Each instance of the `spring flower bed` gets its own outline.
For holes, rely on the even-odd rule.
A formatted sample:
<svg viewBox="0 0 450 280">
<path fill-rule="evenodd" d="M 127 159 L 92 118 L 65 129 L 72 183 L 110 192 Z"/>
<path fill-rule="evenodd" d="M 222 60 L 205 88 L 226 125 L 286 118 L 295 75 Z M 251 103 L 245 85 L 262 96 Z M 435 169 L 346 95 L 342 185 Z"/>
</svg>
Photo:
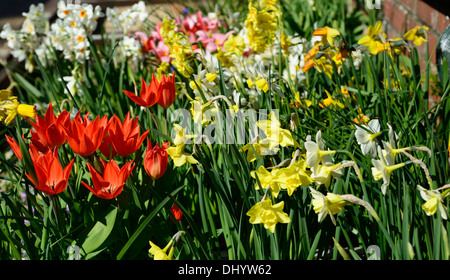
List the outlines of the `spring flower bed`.
<svg viewBox="0 0 450 280">
<path fill-rule="evenodd" d="M 0 259 L 62 260 L 69 259 L 265 260 L 408 259 L 425 260 L 450 258 L 448 211 L 449 177 L 449 75 L 445 70 L 439 80 L 432 72 L 430 63 L 421 68 L 416 47 L 427 43 L 427 26 L 418 26 L 397 38 L 387 37 L 374 9 L 366 13 L 353 9 L 347 1 L 259 0 L 236 4 L 224 1 L 205 7 L 187 5 L 179 14 L 168 14 L 150 22 L 156 7 L 139 2 L 120 12 L 116 6 L 103 10 L 98 6 L 59 2 L 55 20 L 50 22 L 45 16 L 43 4 L 31 5 L 19 31 L 6 24 L 0 34 L 10 47 L 13 58 L 22 63 L 15 69 L 5 64 L 11 84 L 0 92 L 0 116 L 2 136 L 0 210 Z M 429 95 L 440 95 L 440 102 L 429 104 Z"/>
</svg>

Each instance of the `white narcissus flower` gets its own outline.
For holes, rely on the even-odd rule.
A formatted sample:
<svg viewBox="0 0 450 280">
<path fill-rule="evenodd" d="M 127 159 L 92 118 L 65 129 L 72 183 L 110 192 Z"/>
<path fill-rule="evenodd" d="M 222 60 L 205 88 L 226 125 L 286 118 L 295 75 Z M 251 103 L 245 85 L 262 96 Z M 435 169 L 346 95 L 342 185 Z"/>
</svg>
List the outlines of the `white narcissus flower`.
<svg viewBox="0 0 450 280">
<path fill-rule="evenodd" d="M 318 166 L 320 163 L 324 164 L 331 163 L 330 155 L 337 153 L 333 150 L 325 150 L 324 144 L 321 137 L 321 131 L 319 130 L 316 134 L 316 141 L 307 140 L 304 145 L 306 150 L 306 162 L 313 172 L 314 174 L 317 170 Z"/>
<path fill-rule="evenodd" d="M 377 144 L 375 138 L 381 134 L 380 129 L 380 125 L 379 120 L 375 119 L 369 122 L 368 125 L 362 125 L 361 127 L 357 127 L 355 134 L 358 144 L 361 145 L 361 148 L 363 155 L 369 154 L 373 157 L 376 157 L 377 153 Z"/>
<path fill-rule="evenodd" d="M 122 40 L 121 45 L 122 49 L 128 59 L 129 58 L 135 62 L 140 60 L 143 56 L 141 50 L 141 45 L 139 41 L 136 38 L 132 37 L 124 36 Z"/>
<path fill-rule="evenodd" d="M 313 197 L 312 203 L 315 213 L 318 214 L 318 221 L 321 222 L 325 219 L 327 215 L 329 215 L 334 225 L 336 225 L 336 221 L 334 215 L 338 213 L 342 210 L 344 206 L 348 204 L 348 203 L 338 195 L 333 193 L 327 193 L 326 197 L 322 193 L 311 187 L 309 188 Z"/>
<path fill-rule="evenodd" d="M 373 177 L 377 181 L 381 179 L 383 179 L 383 183 L 381 187 L 382 194 L 385 195 L 386 193 L 387 187 L 389 186 L 390 182 L 390 176 L 393 171 L 406 165 L 405 164 L 405 163 L 394 164 L 393 159 L 393 157 L 385 157 L 380 147 L 378 147 L 378 151 L 379 159 L 372 159 L 372 164 L 375 166 L 371 168 Z"/>
<path fill-rule="evenodd" d="M 420 192 L 421 197 L 426 201 L 422 206 L 422 208 L 428 216 L 434 215 L 437 211 L 437 207 L 438 208 L 441 215 L 442 219 L 447 219 L 447 211 L 446 207 L 443 203 L 443 198 L 439 190 L 428 190 L 419 185 L 418 184 L 417 188 Z"/>
</svg>

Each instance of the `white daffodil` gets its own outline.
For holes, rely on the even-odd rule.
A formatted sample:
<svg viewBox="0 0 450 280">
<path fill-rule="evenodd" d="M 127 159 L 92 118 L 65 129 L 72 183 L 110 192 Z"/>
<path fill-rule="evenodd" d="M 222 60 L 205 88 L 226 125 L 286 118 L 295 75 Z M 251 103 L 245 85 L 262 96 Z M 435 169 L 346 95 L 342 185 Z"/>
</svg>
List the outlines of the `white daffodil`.
<svg viewBox="0 0 450 280">
<path fill-rule="evenodd" d="M 124 36 L 121 42 L 121 46 L 122 50 L 127 58 L 134 62 L 136 62 L 140 61 L 143 57 L 143 55 L 141 51 L 141 43 L 134 37 Z"/>
<path fill-rule="evenodd" d="M 381 187 L 382 194 L 385 195 L 386 193 L 387 187 L 389 186 L 390 182 L 390 176 L 393 171 L 402 167 L 405 166 L 405 163 L 394 164 L 393 159 L 392 157 L 385 157 L 383 154 L 383 150 L 382 152 L 381 147 L 378 146 L 378 153 L 379 159 L 372 159 L 372 164 L 375 166 L 371 168 L 373 177 L 377 181 L 381 179 L 383 179 L 383 183 Z"/>
<path fill-rule="evenodd" d="M 336 221 L 334 215 L 338 213 L 342 210 L 344 206 L 349 203 L 342 199 L 339 195 L 331 193 L 327 193 L 327 196 L 324 196 L 322 193 L 311 187 L 309 188 L 313 197 L 312 203 L 315 213 L 318 214 L 318 221 L 321 222 L 325 219 L 327 215 L 329 215 L 334 225 L 336 225 Z"/>
<path fill-rule="evenodd" d="M 0 34 L 0 38 L 5 39 L 9 48 L 11 48 L 11 55 L 20 62 L 25 61 L 25 68 L 28 72 L 32 72 L 34 68 L 34 61 L 31 54 L 35 52 L 43 43 L 44 38 L 46 38 L 46 29 L 48 25 L 48 20 L 44 12 L 44 5 L 41 3 L 37 5 L 32 4 L 29 8 L 29 11 L 22 14 L 25 18 L 23 22 L 20 30 L 13 30 L 10 24 L 6 23 L 3 27 L 2 31 Z"/>
<path fill-rule="evenodd" d="M 124 34 L 128 34 L 131 29 L 137 25 L 138 21 L 143 21 L 148 18 L 149 14 L 145 5 L 145 2 L 140 1 L 129 8 L 119 12 L 118 7 L 109 8 L 109 6 L 106 10 L 106 16 L 107 20 L 111 23 L 114 29 L 116 29 Z"/>
<path fill-rule="evenodd" d="M 437 207 L 438 208 L 441 215 L 442 219 L 447 219 L 447 211 L 446 207 L 443 203 L 443 198 L 439 190 L 428 190 L 419 185 L 418 184 L 417 188 L 420 192 L 421 197 L 425 200 L 425 202 L 422 206 L 422 208 L 428 216 L 434 215 L 437 211 Z"/>
<path fill-rule="evenodd" d="M 199 64 L 197 74 L 193 74 L 193 78 L 190 82 L 189 85 L 192 90 L 197 97 L 202 98 L 201 92 L 204 96 L 208 100 L 213 96 L 217 94 L 219 89 L 217 88 L 218 76 L 214 73 L 209 72 L 203 68 L 202 64 Z"/>
<path fill-rule="evenodd" d="M 377 153 L 377 144 L 375 138 L 381 134 L 380 129 L 380 125 L 379 120 L 375 119 L 369 122 L 368 125 L 363 125 L 360 127 L 358 126 L 356 131 L 355 136 L 359 145 L 361 145 L 361 148 L 363 155 L 369 154 L 373 157 L 376 157 Z"/>
<path fill-rule="evenodd" d="M 253 64 L 249 64 L 245 67 L 246 73 L 248 77 L 247 82 L 248 87 L 251 88 L 256 87 L 258 91 L 266 93 L 269 92 L 269 88 L 273 92 L 281 94 L 280 87 L 277 82 L 273 78 L 274 72 L 273 68 L 271 73 L 269 77 L 269 70 L 265 69 L 264 61 L 261 60 Z"/>
<path fill-rule="evenodd" d="M 311 141 L 309 136 L 304 145 L 306 150 L 306 162 L 313 172 L 314 173 L 316 172 L 318 167 L 320 163 L 324 164 L 331 163 L 330 155 L 337 153 L 335 150 L 325 150 L 325 146 L 322 140 L 320 129 L 316 134 L 316 141 Z"/>
</svg>

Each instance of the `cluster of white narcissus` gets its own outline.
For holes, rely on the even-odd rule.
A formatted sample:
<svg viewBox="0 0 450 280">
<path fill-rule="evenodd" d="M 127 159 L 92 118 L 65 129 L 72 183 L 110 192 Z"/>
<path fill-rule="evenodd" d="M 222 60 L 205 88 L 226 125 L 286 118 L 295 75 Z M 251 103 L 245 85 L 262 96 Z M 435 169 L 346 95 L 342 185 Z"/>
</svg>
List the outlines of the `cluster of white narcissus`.
<svg viewBox="0 0 450 280">
<path fill-rule="evenodd" d="M 91 4 L 66 4 L 65 1 L 59 1 L 58 6 L 57 15 L 58 17 L 55 22 L 50 26 L 50 37 L 55 48 L 64 53 L 64 57 L 69 60 L 76 60 L 82 64 L 88 58 L 90 53 L 89 48 L 89 40 L 87 36 L 93 33 L 97 26 L 99 18 L 105 16 L 99 5 L 94 8 Z"/>
<path fill-rule="evenodd" d="M 149 15 L 147 11 L 145 3 L 143 1 L 139 1 L 139 2 L 133 5 L 129 8 L 121 11 L 116 7 L 109 8 L 111 7 L 106 8 L 106 16 L 108 21 L 112 24 L 113 28 L 118 30 L 124 34 L 126 34 L 134 27 L 135 27 L 138 22 L 138 20 L 142 22 L 146 20 Z"/>
<path fill-rule="evenodd" d="M 38 55 L 43 52 L 43 44 L 48 26 L 48 21 L 44 11 L 44 5 L 41 3 L 37 5 L 31 5 L 28 12 L 22 14 L 25 18 L 25 19 L 20 30 L 13 30 L 9 22 L 5 24 L 1 33 L 0 34 L 0 38 L 5 39 L 7 42 L 8 47 L 12 49 L 11 55 L 20 62 L 25 61 L 25 66 L 27 70 L 31 72 L 33 68 L 32 57 L 30 56 L 35 50 Z"/>
</svg>

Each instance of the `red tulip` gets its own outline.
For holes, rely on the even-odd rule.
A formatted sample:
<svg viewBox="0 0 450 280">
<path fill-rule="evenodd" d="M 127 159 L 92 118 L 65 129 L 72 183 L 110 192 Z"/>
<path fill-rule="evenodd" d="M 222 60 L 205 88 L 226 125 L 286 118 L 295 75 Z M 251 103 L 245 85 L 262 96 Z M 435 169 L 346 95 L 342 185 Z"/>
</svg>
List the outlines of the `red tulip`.
<svg viewBox="0 0 450 280">
<path fill-rule="evenodd" d="M 34 183 L 36 189 L 40 190 L 45 193 L 49 195 L 54 195 L 60 193 L 66 189 L 71 170 L 74 163 L 74 159 L 63 169 L 58 159 L 57 148 L 53 150 L 48 150 L 45 154 L 40 154 L 34 145 L 30 145 L 30 156 L 32 160 L 35 170 L 37 178 L 34 178 L 28 174 L 24 174 Z"/>
<path fill-rule="evenodd" d="M 108 123 L 107 116 L 102 117 L 101 119 L 97 116 L 93 122 L 88 119 L 88 112 L 85 116 L 83 120 L 80 116 L 80 111 L 73 120 L 68 122 L 69 123 L 65 126 L 60 125 L 65 129 L 67 140 L 70 146 L 74 152 L 80 155 L 84 156 L 88 156 L 94 153 L 100 146 L 108 130 Z"/>
<path fill-rule="evenodd" d="M 183 215 L 182 211 L 179 208 L 176 204 L 173 204 L 173 205 L 170 210 L 171 212 L 174 216 L 177 221 L 180 221 Z"/>
<path fill-rule="evenodd" d="M 7 143 L 9 144 L 12 150 L 18 159 L 19 158 L 21 161 L 23 158 L 20 148 L 18 144 L 13 137 L 11 137 L 7 135 L 5 135 Z"/>
<path fill-rule="evenodd" d="M 158 101 L 157 103 L 161 106 L 166 109 L 171 105 L 174 103 L 176 95 L 175 84 L 175 73 L 174 73 L 170 76 L 162 75 L 161 82 L 160 80 L 158 91 Z"/>
<path fill-rule="evenodd" d="M 133 93 L 127 90 L 123 90 L 124 93 L 137 104 L 144 107 L 150 107 L 157 103 L 158 99 L 158 94 L 157 96 L 158 91 L 159 83 L 156 77 L 152 73 L 152 79 L 149 85 L 148 86 L 142 77 L 141 82 L 141 86 L 140 97 Z"/>
<path fill-rule="evenodd" d="M 144 167 L 148 175 L 154 180 L 155 180 L 163 176 L 167 168 L 168 160 L 168 155 L 166 151 L 168 147 L 168 143 L 166 142 L 161 145 L 161 148 L 157 143 L 153 148 L 149 141 L 145 154 L 144 159 Z"/>
<path fill-rule="evenodd" d="M 35 131 L 31 131 L 32 137 L 35 141 L 40 143 L 45 146 L 52 149 L 52 148 L 59 147 L 66 142 L 66 135 L 63 126 L 67 125 L 70 120 L 70 114 L 66 111 L 60 112 L 62 113 L 55 117 L 51 103 L 50 103 L 45 114 L 45 117 L 43 118 L 39 116 L 36 117 L 36 122 L 29 121 L 33 127 Z M 45 150 L 39 149 L 40 151 L 45 152 Z"/>
<path fill-rule="evenodd" d="M 115 115 L 110 119 L 108 127 L 108 135 L 105 139 L 103 146 L 101 148 L 102 153 L 106 156 L 112 156 L 116 154 L 123 157 L 135 153 L 147 136 L 150 131 L 149 129 L 140 135 L 140 128 L 138 122 L 138 117 L 131 119 L 130 117 L 130 113 L 128 112 L 123 122 Z M 112 155 L 110 151 L 108 146 L 111 146 L 112 150 Z"/>
<path fill-rule="evenodd" d="M 90 186 L 84 182 L 81 183 L 87 188 L 95 195 L 100 198 L 105 199 L 111 199 L 119 195 L 122 191 L 126 181 L 134 167 L 133 161 L 125 163 L 121 169 L 118 165 L 113 159 L 106 163 L 102 160 L 104 168 L 103 169 L 102 175 L 94 168 L 88 163 L 88 168 L 91 174 L 92 179 L 93 187 Z"/>
</svg>

